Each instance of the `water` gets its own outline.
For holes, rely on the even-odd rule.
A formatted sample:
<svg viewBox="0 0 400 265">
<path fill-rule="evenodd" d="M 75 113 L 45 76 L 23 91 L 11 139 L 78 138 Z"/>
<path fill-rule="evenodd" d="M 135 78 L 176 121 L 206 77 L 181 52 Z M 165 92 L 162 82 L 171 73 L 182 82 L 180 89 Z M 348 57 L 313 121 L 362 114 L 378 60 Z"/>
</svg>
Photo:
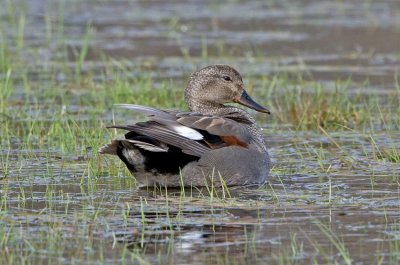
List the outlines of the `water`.
<svg viewBox="0 0 400 265">
<path fill-rule="evenodd" d="M 66 152 L 50 143 L 40 143 L 41 136 L 30 135 L 34 144 L 26 149 L 24 139 L 13 138 L 11 147 L 3 141 L 1 147 L 0 204 L 0 243 L 3 261 L 12 263 L 11 257 L 21 256 L 31 263 L 72 264 L 112 264 L 124 261 L 139 264 L 297 264 L 398 264 L 400 260 L 400 165 L 394 151 L 400 146 L 400 132 L 381 129 L 368 133 L 356 131 L 331 132 L 334 142 L 321 131 L 295 131 L 291 125 L 270 126 L 266 124 L 265 132 L 274 166 L 269 180 L 262 189 L 235 189 L 210 195 L 210 190 L 138 190 L 129 174 L 121 167 L 117 172 L 92 177 L 90 168 L 93 155 L 87 143 L 81 152 Z M 209 1 L 83 1 L 34 1 L 14 3 L 27 8 L 24 32 L 24 49 L 20 50 L 33 88 L 39 88 L 53 82 L 69 84 L 69 77 L 64 74 L 63 65 L 74 68 L 89 24 L 91 30 L 87 56 L 82 66 L 82 73 L 92 72 L 95 82 L 114 77 L 100 75 L 108 67 L 118 68 L 118 61 L 124 63 L 133 79 L 144 72 L 155 80 L 173 80 L 181 84 L 194 68 L 214 63 L 228 63 L 238 68 L 257 89 L 258 79 L 278 73 L 292 77 L 302 73 L 304 80 L 319 81 L 328 88 L 333 87 L 336 81 L 351 78 L 354 82 L 349 91 L 361 91 L 366 96 L 391 94 L 395 89 L 394 80 L 400 68 L 400 1 L 372 1 L 235 1 L 219 4 Z M 41 108 L 39 112 L 34 109 L 23 119 L 17 119 L 15 129 L 28 127 L 31 119 L 47 121 L 50 128 L 55 118 L 46 96 L 39 94 Z M 74 120 L 88 120 L 86 113 L 96 106 L 80 106 L 79 99 L 82 87 L 66 87 L 66 93 L 77 95 L 66 108 Z M 7 18 L 9 8 L 0 11 L 2 41 L 9 42 L 18 35 Z M 14 109 L 28 100 L 22 87 L 23 81 L 15 73 L 16 90 L 9 100 Z M 113 117 L 109 114 L 101 117 L 107 125 Z M 104 56 L 115 58 L 114 63 L 102 60 Z M 1 119 L 13 119 L 3 112 Z M 98 163 L 110 163 L 101 157 Z M 269 123 L 263 117 L 259 123 Z"/>
</svg>

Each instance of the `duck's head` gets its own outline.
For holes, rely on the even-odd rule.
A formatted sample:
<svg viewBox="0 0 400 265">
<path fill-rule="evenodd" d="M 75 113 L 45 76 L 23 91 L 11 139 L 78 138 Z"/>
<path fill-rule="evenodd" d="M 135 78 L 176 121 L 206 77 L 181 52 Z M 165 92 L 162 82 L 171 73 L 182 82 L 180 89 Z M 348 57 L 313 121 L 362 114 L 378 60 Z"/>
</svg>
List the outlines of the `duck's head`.
<svg viewBox="0 0 400 265">
<path fill-rule="evenodd" d="M 211 65 L 194 72 L 191 76 L 185 91 L 185 98 L 191 111 L 200 112 L 206 111 L 205 108 L 221 108 L 224 103 L 238 103 L 260 112 L 267 113 L 271 113 L 268 109 L 258 104 L 249 96 L 245 90 L 242 78 L 238 71 L 227 65 Z"/>
</svg>

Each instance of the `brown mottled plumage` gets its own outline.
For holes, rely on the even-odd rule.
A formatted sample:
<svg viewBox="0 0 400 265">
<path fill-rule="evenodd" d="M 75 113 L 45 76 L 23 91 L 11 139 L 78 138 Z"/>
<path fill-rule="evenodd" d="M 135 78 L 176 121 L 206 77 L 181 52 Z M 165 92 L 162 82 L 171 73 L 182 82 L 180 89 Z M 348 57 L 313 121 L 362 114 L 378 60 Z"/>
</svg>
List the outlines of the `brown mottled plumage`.
<svg viewBox="0 0 400 265">
<path fill-rule="evenodd" d="M 148 107 L 135 105 L 121 105 L 121 106 L 150 116 L 150 120 L 130 125 L 110 126 L 110 128 L 117 128 L 127 130 L 124 140 L 115 140 L 100 149 L 99 153 L 116 155 L 123 161 L 142 187 L 157 184 L 164 186 L 204 186 L 212 184 L 216 186 L 225 185 L 233 186 L 242 185 L 259 185 L 264 183 L 270 169 L 270 161 L 261 128 L 257 125 L 254 119 L 243 109 L 231 106 L 227 106 L 223 104 L 235 102 L 264 113 L 270 112 L 252 100 L 245 91 L 241 76 L 236 70 L 227 65 L 212 65 L 194 72 L 191 76 L 185 91 L 185 99 L 191 112 L 186 112 L 171 110 L 160 110 Z"/>
</svg>

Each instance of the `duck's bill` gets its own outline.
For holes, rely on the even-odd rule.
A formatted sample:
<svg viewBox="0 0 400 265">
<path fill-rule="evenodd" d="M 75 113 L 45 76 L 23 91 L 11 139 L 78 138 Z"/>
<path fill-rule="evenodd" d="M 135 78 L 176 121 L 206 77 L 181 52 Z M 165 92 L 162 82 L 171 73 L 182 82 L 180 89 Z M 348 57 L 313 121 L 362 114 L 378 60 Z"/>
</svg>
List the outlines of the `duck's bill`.
<svg viewBox="0 0 400 265">
<path fill-rule="evenodd" d="M 244 91 L 243 92 L 241 96 L 234 99 L 234 103 L 235 102 L 248 107 L 257 111 L 269 114 L 272 113 L 268 109 L 255 102 L 247 93 L 248 92 Z"/>
</svg>

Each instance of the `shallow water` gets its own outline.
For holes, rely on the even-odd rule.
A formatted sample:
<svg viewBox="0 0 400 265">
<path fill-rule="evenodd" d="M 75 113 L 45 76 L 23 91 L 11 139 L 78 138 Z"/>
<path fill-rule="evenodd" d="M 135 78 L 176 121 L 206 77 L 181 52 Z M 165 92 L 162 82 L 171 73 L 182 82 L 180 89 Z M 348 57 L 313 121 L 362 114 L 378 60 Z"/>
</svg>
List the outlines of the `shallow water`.
<svg viewBox="0 0 400 265">
<path fill-rule="evenodd" d="M 55 148 L 51 141 L 42 143 L 39 136 L 31 135 L 33 144 L 27 147 L 24 139 L 12 138 L 11 145 L 1 140 L 0 201 L 0 243 L 3 261 L 12 264 L 20 256 L 32 264 L 111 264 L 125 262 L 139 264 L 309 264 L 400 264 L 400 167 L 398 153 L 400 132 L 381 129 L 369 132 L 348 131 L 329 133 L 335 142 L 320 131 L 296 131 L 289 125 L 270 126 L 265 116 L 258 121 L 265 125 L 265 132 L 274 166 L 268 182 L 262 189 L 234 189 L 214 193 L 208 190 L 138 190 L 133 180 L 121 165 L 117 173 L 91 175 L 91 165 L 98 163 L 109 163 L 110 158 L 95 158 L 89 144 L 81 145 L 82 152 L 67 152 L 68 148 Z M 194 68 L 214 63 L 227 63 L 234 66 L 247 77 L 245 81 L 256 85 L 263 76 L 279 73 L 295 76 L 300 73 L 308 80 L 318 80 L 329 88 L 338 80 L 352 79 L 354 83 L 350 89 L 369 95 L 392 93 L 395 89 L 393 82 L 400 66 L 400 1 L 299 1 L 295 3 L 284 1 L 230 1 L 224 5 L 201 1 L 120 1 L 113 3 L 106 1 L 33 1 L 14 2 L 27 7 L 22 56 L 33 87 L 47 87 L 50 82 L 69 83 L 62 67 L 75 67 L 88 22 L 93 30 L 86 60 L 82 66 L 83 73 L 92 71 L 94 80 L 103 80 L 102 71 L 108 67 L 118 68 L 118 61 L 123 62 L 133 79 L 144 72 L 156 80 L 172 79 L 180 84 Z M 58 117 L 43 93 L 39 108 L 33 108 L 17 120 L 5 113 L 0 119 L 13 120 L 15 131 L 30 127 L 29 120 L 46 121 L 49 129 Z M 70 119 L 81 121 L 90 119 L 91 104 L 80 105 L 79 96 L 85 88 L 66 86 L 66 92 L 75 95 L 66 108 Z M 9 24 L 6 8 L 0 11 L 2 41 L 9 41 L 18 34 Z M 16 72 L 15 83 L 18 88 L 9 100 L 11 108 L 18 108 L 19 103 L 29 100 Z M 115 114 L 101 114 L 105 124 L 111 123 Z M 103 61 L 103 55 L 115 58 L 115 62 Z M 63 58 L 62 47 L 67 47 L 67 57 Z M 65 16 L 61 24 L 60 9 Z"/>
</svg>

